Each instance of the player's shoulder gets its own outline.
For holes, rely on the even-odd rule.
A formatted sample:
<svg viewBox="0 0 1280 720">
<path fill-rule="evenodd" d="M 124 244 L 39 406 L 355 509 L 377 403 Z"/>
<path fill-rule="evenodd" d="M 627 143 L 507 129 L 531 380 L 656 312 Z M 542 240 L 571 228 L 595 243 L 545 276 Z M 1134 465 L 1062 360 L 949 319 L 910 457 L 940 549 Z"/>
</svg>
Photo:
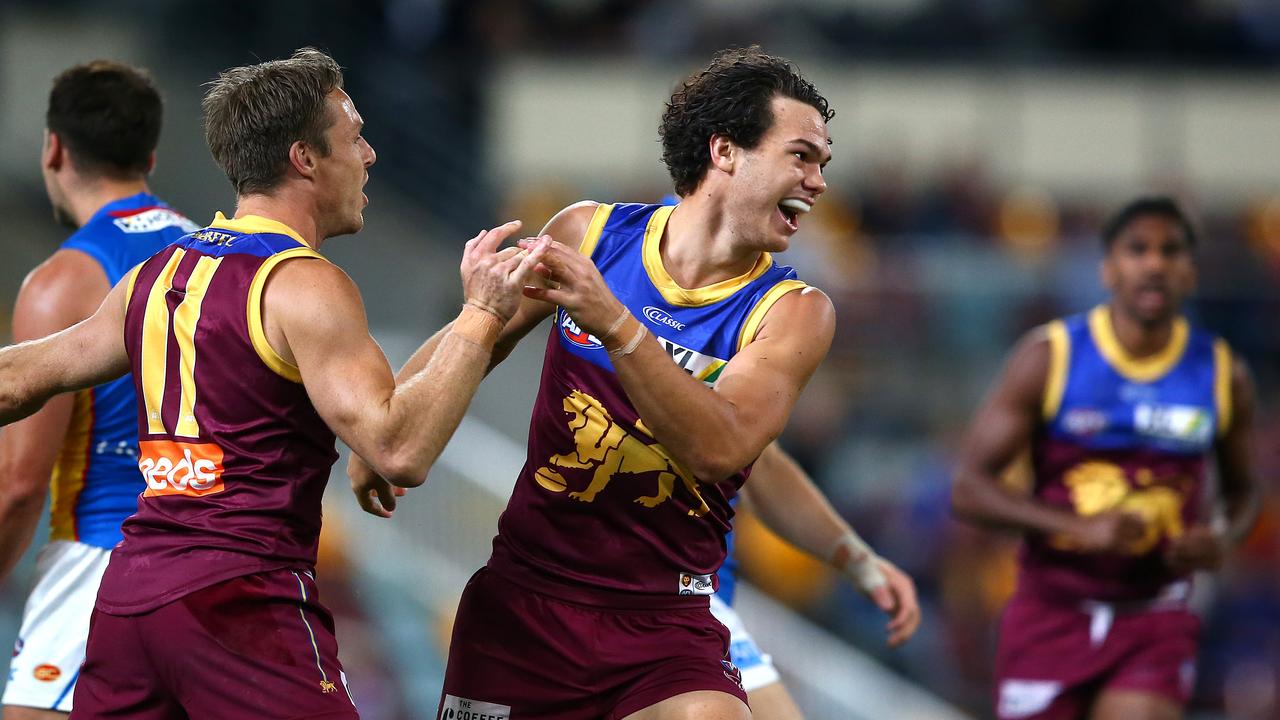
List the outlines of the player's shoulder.
<svg viewBox="0 0 1280 720">
<path fill-rule="evenodd" d="M 761 322 L 756 338 L 778 337 L 797 334 L 812 337 L 825 337 L 829 340 L 834 334 L 836 314 L 834 304 L 828 295 L 820 289 L 795 280 L 784 280 L 773 287 L 780 294 L 768 309 Z"/>
<path fill-rule="evenodd" d="M 28 273 L 20 288 L 14 310 L 14 328 L 28 323 L 38 331 L 50 332 L 61 329 L 92 315 L 110 289 L 108 278 L 98 261 L 86 253 L 73 249 L 60 249 Z"/>
</svg>

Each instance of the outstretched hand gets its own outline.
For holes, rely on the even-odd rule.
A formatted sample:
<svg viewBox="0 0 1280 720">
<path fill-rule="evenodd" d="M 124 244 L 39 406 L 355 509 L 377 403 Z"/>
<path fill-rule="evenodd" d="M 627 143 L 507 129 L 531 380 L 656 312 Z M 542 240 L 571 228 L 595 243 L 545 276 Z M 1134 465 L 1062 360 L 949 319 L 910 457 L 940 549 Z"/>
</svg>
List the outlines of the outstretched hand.
<svg viewBox="0 0 1280 720">
<path fill-rule="evenodd" d="M 871 600 L 891 618 L 886 627 L 889 636 L 887 641 L 888 647 L 895 648 L 901 646 L 913 635 L 918 628 L 921 620 L 921 614 L 913 581 L 892 563 L 882 558 L 877 558 L 878 565 L 885 578 L 885 583 L 870 590 L 868 594 Z"/>
<path fill-rule="evenodd" d="M 465 300 L 492 313 L 505 323 L 513 316 L 520 303 L 522 287 L 541 280 L 536 270 L 546 253 L 551 238 L 545 237 L 525 239 L 520 247 L 498 248 L 521 227 L 520 221 L 512 221 L 496 228 L 483 231 L 466 243 L 460 268 Z"/>
</svg>

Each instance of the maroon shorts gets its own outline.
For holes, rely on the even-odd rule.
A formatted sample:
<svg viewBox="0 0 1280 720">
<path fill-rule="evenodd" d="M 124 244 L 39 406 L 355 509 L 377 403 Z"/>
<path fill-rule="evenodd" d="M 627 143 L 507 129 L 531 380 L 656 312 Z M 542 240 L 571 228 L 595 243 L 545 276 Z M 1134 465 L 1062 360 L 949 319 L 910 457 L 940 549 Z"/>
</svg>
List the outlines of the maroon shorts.
<svg viewBox="0 0 1280 720">
<path fill-rule="evenodd" d="M 95 609 L 92 618 L 85 659 L 76 686 L 73 705 L 76 720 L 127 718 L 134 720 L 358 719 L 338 658 L 332 616 L 319 604 L 314 579 L 304 571 L 279 570 L 236 578 L 199 590 L 151 611 L 133 616 L 114 616 Z"/>
<path fill-rule="evenodd" d="M 688 604 L 672 609 L 602 607 L 567 601 L 532 589 L 485 567 L 470 579 L 460 601 L 452 637 L 438 720 L 615 720 L 684 692 L 713 690 L 730 694 L 746 702 L 738 671 L 729 660 L 729 633 L 707 608 Z"/>
<path fill-rule="evenodd" d="M 996 716 L 1001 720 L 1052 720 L 1085 717 L 1094 698 L 1103 690 L 1120 689 L 1142 691 L 1163 696 L 1182 706 L 1188 701 L 1194 684 L 1199 618 L 1183 608 L 1137 609 L 1132 606 L 1095 604 L 1087 607 L 1055 603 L 1018 595 L 1007 606 L 1002 617 L 996 663 Z"/>
</svg>

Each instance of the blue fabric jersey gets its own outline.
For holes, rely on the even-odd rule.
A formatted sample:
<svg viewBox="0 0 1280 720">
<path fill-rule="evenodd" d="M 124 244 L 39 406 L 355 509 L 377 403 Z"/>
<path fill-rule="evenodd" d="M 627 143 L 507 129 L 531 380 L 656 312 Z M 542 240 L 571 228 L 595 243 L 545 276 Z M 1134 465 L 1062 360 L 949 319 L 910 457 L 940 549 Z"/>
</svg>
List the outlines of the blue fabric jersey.
<svg viewBox="0 0 1280 720">
<path fill-rule="evenodd" d="M 51 540 L 72 540 L 103 548 L 113 548 L 121 539 L 120 527 L 124 519 L 135 512 L 143 483 L 137 464 L 137 403 L 132 381 L 129 376 L 76 393 L 72 418 L 51 478 Z M 106 204 L 61 245 L 61 249 L 83 252 L 93 258 L 103 270 L 109 283 L 114 286 L 135 266 L 198 226 L 149 193 L 141 193 Z"/>
</svg>

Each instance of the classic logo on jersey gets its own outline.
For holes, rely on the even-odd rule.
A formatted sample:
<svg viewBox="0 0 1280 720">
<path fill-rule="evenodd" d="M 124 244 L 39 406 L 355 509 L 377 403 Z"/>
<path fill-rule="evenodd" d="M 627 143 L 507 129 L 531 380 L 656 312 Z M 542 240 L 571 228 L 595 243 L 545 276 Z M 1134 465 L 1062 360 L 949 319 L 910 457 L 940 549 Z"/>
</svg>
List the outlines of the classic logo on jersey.
<svg viewBox="0 0 1280 720">
<path fill-rule="evenodd" d="M 649 320 L 654 323 L 667 326 L 679 331 L 684 330 L 687 325 L 676 320 L 673 316 L 663 309 L 652 306 L 647 306 L 643 308 L 643 315 Z"/>
<path fill-rule="evenodd" d="M 1090 408 L 1073 408 L 1064 414 L 1062 421 L 1063 429 L 1072 434 L 1082 436 L 1091 436 L 1103 431 L 1108 425 L 1108 419 L 1105 412 Z"/>
<path fill-rule="evenodd" d="M 511 707 L 495 703 L 472 700 L 446 694 L 443 701 L 439 720 L 510 720 Z"/>
<path fill-rule="evenodd" d="M 715 591 L 713 579 L 713 575 L 707 574 L 680 573 L 679 578 L 679 585 L 677 590 L 680 595 L 713 595 Z"/>
<path fill-rule="evenodd" d="M 148 233 L 155 232 L 168 227 L 177 227 L 188 233 L 198 230 L 199 226 L 180 214 L 168 208 L 151 208 L 137 213 L 115 218 L 113 224 L 122 231 L 126 233 Z"/>
<path fill-rule="evenodd" d="M 643 441 L 618 424 L 599 400 L 579 390 L 574 390 L 563 402 L 563 410 L 570 415 L 568 426 L 572 432 L 575 448 L 571 453 L 553 455 L 547 460 L 550 466 L 592 471 L 589 485 L 583 490 L 570 492 L 568 497 L 581 502 L 592 503 L 617 474 L 655 474 L 656 486 L 654 495 L 635 497 L 634 502 L 648 508 L 656 507 L 671 498 L 677 478 L 698 504 L 687 513 L 698 518 L 710 511 L 692 475 L 678 466 L 661 445 Z M 534 476 L 539 485 L 552 492 L 563 492 L 568 484 L 563 474 L 545 466 L 536 471 Z"/>
<path fill-rule="evenodd" d="M 1089 516 L 1112 510 L 1122 511 L 1140 516 L 1145 522 L 1145 532 L 1124 549 L 1125 554 L 1142 555 L 1152 551 L 1164 538 L 1176 538 L 1183 533 L 1182 509 L 1186 492 L 1192 484 L 1187 478 L 1174 477 L 1157 480 L 1151 470 L 1141 469 L 1136 472 L 1132 485 L 1122 466 L 1102 461 L 1087 461 L 1075 466 L 1064 475 L 1063 481 L 1069 490 L 1072 506 L 1079 515 Z M 1050 541 L 1055 547 L 1065 550 L 1075 550 L 1074 543 L 1067 537 L 1055 537 Z"/>
<path fill-rule="evenodd" d="M 44 682 L 52 682 L 57 680 L 62 674 L 60 668 L 51 664 L 42 664 L 34 668 L 33 673 L 34 679 Z"/>
<path fill-rule="evenodd" d="M 558 317 L 557 322 L 563 337 L 570 343 L 578 347 L 590 349 L 601 349 L 603 345 L 600 340 L 581 329 L 563 308 L 557 308 Z"/>
<path fill-rule="evenodd" d="M 1205 445 L 1211 440 L 1214 430 L 1212 414 L 1209 409 L 1199 406 L 1150 403 L 1140 403 L 1134 409 L 1134 427 L 1139 434 L 1189 445 Z"/>
<path fill-rule="evenodd" d="M 179 495 L 198 497 L 220 492 L 225 489 L 222 477 L 224 452 L 218 445 L 211 443 L 182 443 L 170 441 L 140 441 L 141 457 L 138 464 L 147 484 L 144 497 Z"/>
</svg>

